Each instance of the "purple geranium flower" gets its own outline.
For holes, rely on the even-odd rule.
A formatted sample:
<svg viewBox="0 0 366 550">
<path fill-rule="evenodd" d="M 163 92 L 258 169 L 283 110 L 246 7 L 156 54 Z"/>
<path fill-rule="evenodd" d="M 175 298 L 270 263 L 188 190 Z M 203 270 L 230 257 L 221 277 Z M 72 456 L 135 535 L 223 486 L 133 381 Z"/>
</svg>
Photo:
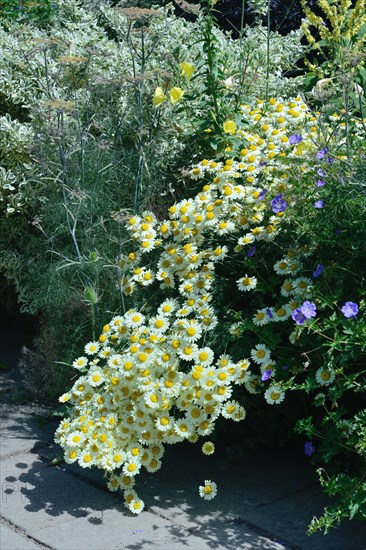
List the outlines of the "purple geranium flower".
<svg viewBox="0 0 366 550">
<path fill-rule="evenodd" d="M 260 193 L 258 197 L 258 200 L 262 200 L 264 198 L 268 191 L 267 189 L 263 189 Z"/>
<path fill-rule="evenodd" d="M 300 308 L 296 308 L 292 314 L 292 319 L 299 325 L 303 325 L 306 320 L 306 318 L 304 314 L 302 313 Z"/>
<path fill-rule="evenodd" d="M 306 319 L 309 319 L 316 316 L 316 306 L 313 302 L 305 301 L 301 307 L 300 308 L 301 313 L 303 314 Z"/>
<path fill-rule="evenodd" d="M 341 309 L 341 310 L 343 314 L 346 318 L 355 318 L 358 313 L 359 309 L 357 304 L 353 302 L 349 301 L 345 303 L 345 304 Z"/>
<path fill-rule="evenodd" d="M 304 447 L 304 453 L 309 457 L 316 451 L 315 447 L 312 441 L 306 441 Z"/>
<path fill-rule="evenodd" d="M 322 148 L 324 149 L 320 149 L 316 154 L 316 158 L 319 159 L 323 159 L 327 156 L 329 151 L 328 150 L 327 148 Z"/>
<path fill-rule="evenodd" d="M 316 278 L 323 272 L 324 268 L 325 267 L 321 264 L 319 264 L 316 268 L 313 273 L 313 277 Z"/>
<path fill-rule="evenodd" d="M 289 137 L 289 140 L 288 140 L 291 145 L 296 145 L 302 141 L 303 141 L 303 137 L 302 136 L 298 134 L 294 134 Z"/>
<path fill-rule="evenodd" d="M 323 200 L 319 200 L 314 203 L 314 207 L 317 209 L 322 209 L 324 207 L 324 203 Z"/>
<path fill-rule="evenodd" d="M 255 254 L 257 247 L 255 244 L 253 247 L 251 247 L 247 254 L 248 257 L 251 257 Z"/>
<path fill-rule="evenodd" d="M 265 381 L 271 378 L 272 374 L 272 369 L 268 369 L 267 371 L 266 369 L 262 375 L 261 380 L 264 381 Z"/>
<path fill-rule="evenodd" d="M 321 169 L 318 169 L 317 173 L 319 177 L 324 178 L 322 177 L 326 177 L 326 175 L 324 171 L 320 168 Z"/>
<path fill-rule="evenodd" d="M 273 212 L 276 213 L 282 212 L 286 209 L 287 205 L 286 201 L 281 197 L 284 195 L 280 194 L 279 193 L 271 202 L 271 204 Z"/>
<path fill-rule="evenodd" d="M 270 309 L 271 308 L 266 308 L 266 311 L 265 309 L 267 316 L 271 319 L 273 319 L 274 316 L 273 315 Z"/>
<path fill-rule="evenodd" d="M 322 187 L 326 185 L 326 182 L 324 180 L 320 179 L 316 181 L 316 187 Z"/>
</svg>

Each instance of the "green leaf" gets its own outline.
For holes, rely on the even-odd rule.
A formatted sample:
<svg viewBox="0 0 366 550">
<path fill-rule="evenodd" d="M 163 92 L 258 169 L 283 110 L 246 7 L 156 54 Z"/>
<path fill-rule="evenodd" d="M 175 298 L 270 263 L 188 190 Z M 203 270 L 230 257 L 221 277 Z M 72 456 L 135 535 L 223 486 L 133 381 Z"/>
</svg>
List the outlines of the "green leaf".
<svg viewBox="0 0 366 550">
<path fill-rule="evenodd" d="M 359 504 L 357 503 L 353 503 L 351 506 L 351 503 L 349 508 L 350 514 L 350 520 L 352 520 L 357 513 L 359 509 Z"/>
</svg>

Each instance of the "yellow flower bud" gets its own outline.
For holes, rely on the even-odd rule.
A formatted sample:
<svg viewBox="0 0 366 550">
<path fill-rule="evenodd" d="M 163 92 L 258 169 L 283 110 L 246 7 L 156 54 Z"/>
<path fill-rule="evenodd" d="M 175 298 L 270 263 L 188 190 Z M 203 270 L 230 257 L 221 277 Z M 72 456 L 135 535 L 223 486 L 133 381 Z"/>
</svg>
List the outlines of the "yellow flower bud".
<svg viewBox="0 0 366 550">
<path fill-rule="evenodd" d="M 181 88 L 177 87 L 173 87 L 175 88 L 172 88 L 169 94 L 171 102 L 174 104 L 180 100 L 183 96 L 184 92 Z"/>
<path fill-rule="evenodd" d="M 194 66 L 193 66 L 187 62 L 183 62 L 180 64 L 181 70 L 182 68 L 181 75 L 187 76 L 186 77 L 189 79 L 192 75 L 195 69 Z"/>
<path fill-rule="evenodd" d="M 225 133 L 228 133 L 232 135 L 235 134 L 237 127 L 236 123 L 235 122 L 231 120 L 228 120 L 223 123 L 223 129 Z"/>
<path fill-rule="evenodd" d="M 156 107 L 160 106 L 166 99 L 166 97 L 162 88 L 161 87 L 157 87 L 155 90 L 153 98 L 153 105 Z"/>
</svg>

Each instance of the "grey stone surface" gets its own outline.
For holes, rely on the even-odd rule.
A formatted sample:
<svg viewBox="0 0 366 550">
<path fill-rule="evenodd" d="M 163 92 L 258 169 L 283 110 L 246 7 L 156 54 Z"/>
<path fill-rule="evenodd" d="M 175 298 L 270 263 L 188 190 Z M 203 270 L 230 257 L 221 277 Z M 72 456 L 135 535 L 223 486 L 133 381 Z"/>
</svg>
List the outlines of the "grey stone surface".
<svg viewBox="0 0 366 550">
<path fill-rule="evenodd" d="M 30 452 L 3 460 L 1 464 L 2 514 L 5 518 L 18 525 L 32 534 L 37 530 L 75 518 L 82 517 L 100 517 L 105 509 L 117 506 L 117 499 L 112 493 L 102 492 L 91 485 L 80 480 L 75 476 L 70 475 L 60 469 L 50 466 L 39 460 Z"/>
<path fill-rule="evenodd" d="M 336 530 L 332 530 L 325 536 L 319 532 L 310 536 L 306 535 L 307 527 L 313 516 L 322 516 L 323 509 L 330 501 L 323 492 L 320 485 L 315 485 L 282 499 L 277 500 L 264 506 L 258 506 L 244 514 L 244 518 L 261 526 L 268 531 L 280 533 L 286 539 L 298 545 L 305 550 L 366 550 L 366 524 L 355 520 L 345 522 Z"/>
<path fill-rule="evenodd" d="M 6 457 L 18 452 L 28 451 L 32 449 L 36 443 L 48 440 L 50 436 L 47 432 L 39 427 L 33 418 L 47 414 L 48 408 L 35 404 L 15 404 L 3 403 L 0 408 L 0 458 Z"/>
<path fill-rule="evenodd" d="M 204 530 L 191 534 L 188 530 L 157 514 L 146 511 L 136 518 L 124 508 L 121 496 L 109 493 L 97 488 L 58 468 L 50 467 L 30 453 L 6 459 L 2 463 L 1 479 L 2 485 L 2 513 L 4 517 L 24 530 L 37 540 L 57 550 L 112 550 L 121 548 L 170 548 L 174 549 L 185 548 L 194 550 L 210 548 L 265 548 L 279 550 L 283 547 L 259 535 L 249 528 L 232 524 L 225 526 L 219 523 L 215 525 L 208 523 Z"/>
<path fill-rule="evenodd" d="M 159 550 L 163 549 L 176 550 L 184 549 L 191 550 L 226 550 L 234 548 L 258 550 L 262 549 L 275 550 L 284 550 L 284 547 L 254 533 L 249 530 L 243 530 L 221 531 L 221 533 L 205 533 L 193 534 L 156 515 L 143 511 L 139 517 L 128 518 L 110 510 L 105 510 L 100 524 L 90 524 L 83 518 L 52 527 L 38 533 L 42 540 L 57 550 L 137 550 L 144 549 Z"/>
<path fill-rule="evenodd" d="M 15 531 L 10 527 L 4 523 L 0 522 L 0 546 L 1 550 L 40 550 L 41 546 L 37 544 L 30 539 Z"/>
</svg>

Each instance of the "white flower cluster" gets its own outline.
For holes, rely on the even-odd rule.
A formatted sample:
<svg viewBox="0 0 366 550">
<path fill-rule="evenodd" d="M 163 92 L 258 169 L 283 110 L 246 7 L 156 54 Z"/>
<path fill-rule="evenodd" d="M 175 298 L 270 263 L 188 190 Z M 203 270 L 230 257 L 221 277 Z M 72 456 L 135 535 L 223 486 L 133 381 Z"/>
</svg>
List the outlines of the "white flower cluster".
<svg viewBox="0 0 366 550">
<path fill-rule="evenodd" d="M 160 220 L 150 211 L 131 217 L 127 223 L 134 246 L 120 260 L 122 290 L 128 296 L 145 285 L 167 296 L 153 312 L 134 309 L 112 319 L 95 342 L 85 345 L 85 355 L 76 359 L 73 366 L 82 373 L 69 392 L 59 399 L 64 402 L 68 401 L 74 405 L 70 418 L 62 421 L 55 439 L 64 447 L 67 462 L 77 462 L 83 467 L 97 466 L 110 473 L 109 487 L 113 490 L 124 488 L 126 505 L 136 514 L 143 509 L 143 503 L 132 488 L 136 474 L 144 467 L 151 473 L 160 468 L 165 445 L 187 440 L 193 442 L 212 433 L 219 415 L 237 421 L 245 419 L 245 409 L 232 397 L 234 386 L 244 384 L 249 393 L 257 393 L 261 378 L 250 371 L 250 359 L 242 358 L 235 361 L 227 354 L 216 356 L 209 339 L 219 321 L 213 306 L 217 264 L 235 253 L 239 255 L 247 245 L 260 240 L 272 240 L 277 235 L 291 205 L 291 191 L 293 184 L 283 157 L 302 158 L 301 165 L 306 169 L 306 154 L 313 151 L 314 118 L 299 97 L 286 103 L 271 99 L 266 111 L 260 101 L 255 107 L 243 106 L 243 113 L 254 131 L 250 132 L 247 125 L 235 132 L 243 142 L 239 153 L 226 148 L 226 158 L 220 161 L 204 159 L 192 169 L 192 177 L 206 178 L 202 188 L 193 198 L 182 200 L 169 208 L 169 219 Z M 299 302 L 312 297 L 312 280 L 298 276 L 302 257 L 310 252 L 306 248 L 290 251 L 273 266 L 276 272 L 286 277 L 280 293 L 288 301 L 278 309 L 264 308 L 256 313 L 253 322 L 258 325 L 287 319 Z M 259 343 L 250 352 L 251 360 L 259 366 L 263 380 L 275 375 L 275 364 L 267 347 Z M 261 284 L 256 277 L 245 273 L 245 255 L 241 261 L 243 273 L 237 283 L 239 291 L 246 292 Z M 273 381 L 265 393 L 268 404 L 280 404 L 285 396 L 284 389 Z M 207 499 L 216 494 L 216 485 L 206 481 L 209 488 L 200 487 L 200 494 Z M 301 133 L 301 140 L 289 140 L 289 136 Z M 213 452 L 211 444 L 203 447 L 205 454 Z"/>
<path fill-rule="evenodd" d="M 244 381 L 249 362 L 245 361 L 233 362 L 225 354 L 215 359 L 212 348 L 198 344 L 203 330 L 210 330 L 212 324 L 207 326 L 193 319 L 189 320 L 179 317 L 178 301 L 168 299 L 161 304 L 156 315 L 148 318 L 136 310 L 130 310 L 123 316 L 113 318 L 110 324 L 105 326 L 97 342 L 89 342 L 85 347 L 85 356 L 76 359 L 73 366 L 82 373 L 69 392 L 59 399 L 63 402 L 70 401 L 74 406 L 74 413 L 72 417 L 62 422 L 56 433 L 56 441 L 64 447 L 67 462 L 78 462 L 81 467 L 97 466 L 110 473 L 109 488 L 124 488 L 126 504 L 134 512 L 142 511 L 143 505 L 137 496 L 129 500 L 135 477 L 143 466 L 150 472 L 154 472 L 160 468 L 165 445 L 187 440 L 194 442 L 201 436 L 209 435 L 213 431 L 215 421 L 220 415 L 238 422 L 246 416 L 242 406 L 231 398 L 234 384 L 240 384 Z"/>
<path fill-rule="evenodd" d="M 262 118 L 260 132 L 265 136 L 271 124 L 272 130 L 266 137 L 239 129 L 244 144 L 238 161 L 230 150 L 224 162 L 202 161 L 199 167 L 210 180 L 194 198 L 180 201 L 169 208 L 169 219 L 160 222 L 151 211 L 129 219 L 128 224 L 135 250 L 128 253 L 120 260 L 120 267 L 124 272 L 122 287 L 127 296 L 139 287 L 158 285 L 171 296 L 162 302 L 155 313 L 147 316 L 134 308 L 110 321 L 96 342 L 89 342 L 85 347 L 85 355 L 76 359 L 73 366 L 82 373 L 69 392 L 60 398 L 74 405 L 72 416 L 61 423 L 55 439 L 64 447 L 67 462 L 77 462 L 83 467 L 98 466 L 111 474 L 109 488 L 125 488 L 126 505 L 134 512 L 142 511 L 143 504 L 130 488 L 143 465 L 150 473 L 159 469 L 165 444 L 188 440 L 193 442 L 212 433 L 216 419 L 220 416 L 237 421 L 244 419 L 246 410 L 232 398 L 233 387 L 250 380 L 249 392 L 255 381 L 249 371 L 249 359 L 234 361 L 227 355 L 216 356 L 208 340 L 219 320 L 212 306 L 216 264 L 224 260 L 231 249 L 238 253 L 248 244 L 258 240 L 272 240 L 279 230 L 286 212 L 273 212 L 270 198 L 287 187 L 283 170 L 274 165 L 282 151 L 296 154 L 283 138 L 276 144 L 273 156 L 274 130 L 280 122 L 271 114 L 279 112 L 278 102 L 272 101 L 271 110 Z M 247 291 L 256 287 L 257 279 L 244 273 L 238 281 L 239 290 Z M 266 351 L 258 345 L 253 359 L 261 364 L 270 359 Z M 248 112 L 248 116 L 257 117 L 257 109 Z M 148 262 L 152 251 L 156 260 Z M 279 399 L 274 390 L 271 400 Z M 220 244 L 223 236 L 227 244 Z"/>
</svg>

